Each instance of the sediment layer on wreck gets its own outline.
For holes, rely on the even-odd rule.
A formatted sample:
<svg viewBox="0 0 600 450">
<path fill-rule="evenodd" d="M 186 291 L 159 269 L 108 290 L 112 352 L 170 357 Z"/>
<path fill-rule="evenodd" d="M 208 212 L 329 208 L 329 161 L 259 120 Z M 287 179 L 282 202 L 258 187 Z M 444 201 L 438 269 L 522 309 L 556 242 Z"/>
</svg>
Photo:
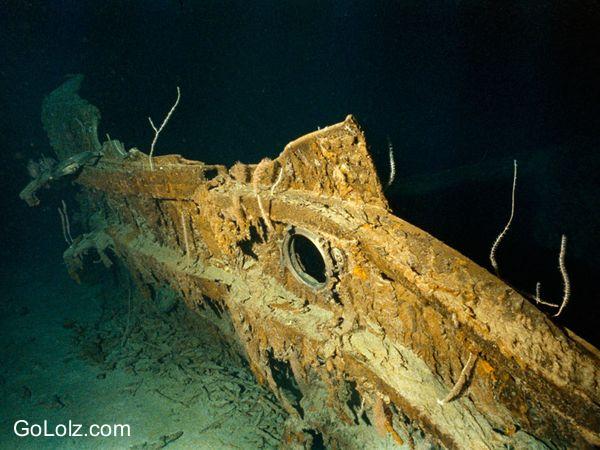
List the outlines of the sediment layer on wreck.
<svg viewBox="0 0 600 450">
<path fill-rule="evenodd" d="M 308 134 L 288 144 L 277 158 L 256 164 L 210 165 L 173 155 L 155 157 L 151 168 L 147 155 L 136 149 L 127 150 L 115 139 L 99 143 L 96 134 L 99 113 L 76 94 L 82 78 L 69 81 L 45 100 L 43 120 L 60 163 L 87 154 L 75 168 L 36 181 L 24 190 L 30 199 L 38 187 L 60 176 L 72 176 L 80 188 L 81 217 L 86 233 L 76 238 L 64 255 L 70 272 L 76 280 L 89 251 L 98 253 L 107 266 L 117 257 L 128 267 L 139 290 L 149 297 L 164 285 L 180 294 L 187 306 L 215 324 L 226 339 L 246 358 L 258 381 L 270 388 L 289 415 L 282 448 L 309 448 L 317 433 L 330 448 L 364 448 L 353 428 L 366 424 L 400 444 L 411 445 L 425 436 L 435 444 L 449 448 L 585 448 L 600 444 L 599 352 L 593 346 L 555 325 L 552 320 L 507 284 L 446 245 L 390 213 L 363 134 L 352 115 L 340 123 Z"/>
</svg>

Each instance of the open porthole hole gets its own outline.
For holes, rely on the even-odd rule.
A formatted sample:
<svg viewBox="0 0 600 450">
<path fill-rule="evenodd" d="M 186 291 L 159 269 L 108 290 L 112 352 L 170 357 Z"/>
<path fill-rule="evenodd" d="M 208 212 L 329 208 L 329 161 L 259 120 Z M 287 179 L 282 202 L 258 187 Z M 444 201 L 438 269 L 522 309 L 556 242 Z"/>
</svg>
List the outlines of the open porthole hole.
<svg viewBox="0 0 600 450">
<path fill-rule="evenodd" d="M 297 234 L 292 237 L 290 245 L 290 258 L 293 268 L 300 277 L 310 286 L 318 288 L 325 284 L 327 280 L 326 267 L 325 262 L 319 250 L 311 240 L 301 234 Z"/>
</svg>

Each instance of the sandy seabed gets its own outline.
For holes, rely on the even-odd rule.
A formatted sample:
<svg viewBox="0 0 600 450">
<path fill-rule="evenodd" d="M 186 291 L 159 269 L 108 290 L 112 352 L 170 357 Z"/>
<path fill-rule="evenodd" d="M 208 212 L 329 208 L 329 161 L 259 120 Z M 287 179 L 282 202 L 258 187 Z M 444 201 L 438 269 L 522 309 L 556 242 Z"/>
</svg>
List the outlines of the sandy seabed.
<svg viewBox="0 0 600 450">
<path fill-rule="evenodd" d="M 1 324 L 0 347 L 0 448 L 23 449 L 159 449 L 232 449 L 277 448 L 286 416 L 270 393 L 256 383 L 250 371 L 239 357 L 225 346 L 205 323 L 178 302 L 165 305 L 142 299 L 133 287 L 128 288 L 106 275 L 100 283 L 79 285 L 69 278 L 61 262 L 32 261 L 18 266 L 28 268 L 5 273 L 0 315 Z M 31 425 L 47 423 L 48 432 L 63 432 L 81 423 L 81 434 L 88 433 L 90 425 L 129 425 L 130 436 L 93 437 L 89 436 L 17 437 L 14 428 L 19 419 L 19 433 L 40 431 Z"/>
</svg>

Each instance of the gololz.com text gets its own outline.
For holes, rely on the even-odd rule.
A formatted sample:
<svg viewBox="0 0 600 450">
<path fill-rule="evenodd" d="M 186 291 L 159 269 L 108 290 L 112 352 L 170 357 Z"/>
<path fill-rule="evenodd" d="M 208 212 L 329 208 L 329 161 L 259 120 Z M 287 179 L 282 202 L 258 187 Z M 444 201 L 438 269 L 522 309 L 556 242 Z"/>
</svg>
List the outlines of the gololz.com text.
<svg viewBox="0 0 600 450">
<path fill-rule="evenodd" d="M 54 425 L 50 424 L 45 420 L 41 423 L 30 423 L 26 420 L 17 420 L 14 425 L 13 429 L 15 434 L 20 437 L 130 437 L 130 426 L 127 424 L 92 424 L 88 426 L 74 422 L 70 420 L 66 423 L 61 423 Z"/>
</svg>

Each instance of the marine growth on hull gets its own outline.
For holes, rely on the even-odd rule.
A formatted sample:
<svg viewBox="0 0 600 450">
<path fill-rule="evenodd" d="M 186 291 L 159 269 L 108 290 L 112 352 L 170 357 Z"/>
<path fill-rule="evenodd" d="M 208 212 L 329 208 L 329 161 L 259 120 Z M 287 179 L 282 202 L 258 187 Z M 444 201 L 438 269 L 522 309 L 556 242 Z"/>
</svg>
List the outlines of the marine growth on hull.
<svg viewBox="0 0 600 450">
<path fill-rule="evenodd" d="M 98 323 L 99 348 L 83 329 L 78 335 L 91 357 L 107 366 L 126 363 L 136 371 L 151 371 L 155 345 L 190 379 L 186 383 L 199 389 L 174 394 L 157 388 L 164 401 L 190 406 L 204 395 L 228 409 L 242 408 L 253 423 L 256 442 L 249 447 L 368 449 L 372 448 L 585 448 L 600 444 L 599 352 L 591 345 L 557 326 L 551 317 L 497 276 L 391 212 L 361 129 L 353 116 L 290 142 L 275 159 L 265 158 L 257 164 L 211 165 L 174 155 L 158 156 L 153 150 L 182 93 L 162 123 L 151 122 L 156 135 L 148 152 L 126 148 L 117 139 L 98 140 L 99 111 L 77 95 L 83 76 L 74 76 L 44 100 L 42 119 L 55 155 L 34 164 L 31 182 L 20 196 L 31 206 L 39 204 L 39 188 L 69 180 L 78 185 L 77 206 L 60 208 L 67 248 L 63 255 L 69 273 L 76 282 L 89 283 L 102 271 L 114 274 L 112 283 L 129 293 L 118 314 L 104 318 Z M 194 345 L 206 346 L 206 361 L 200 360 L 176 328 L 180 326 L 198 335 Z M 225 357 L 238 365 L 227 368 L 215 362 Z M 131 343 L 141 346 L 138 353 L 124 352 Z M 178 439 L 177 433 L 163 436 L 163 444 Z M 159 325 L 161 315 L 167 316 L 170 327 Z M 79 233 L 73 233 L 69 222 L 76 220 Z M 122 323 L 116 332 L 110 321 Z"/>
</svg>

